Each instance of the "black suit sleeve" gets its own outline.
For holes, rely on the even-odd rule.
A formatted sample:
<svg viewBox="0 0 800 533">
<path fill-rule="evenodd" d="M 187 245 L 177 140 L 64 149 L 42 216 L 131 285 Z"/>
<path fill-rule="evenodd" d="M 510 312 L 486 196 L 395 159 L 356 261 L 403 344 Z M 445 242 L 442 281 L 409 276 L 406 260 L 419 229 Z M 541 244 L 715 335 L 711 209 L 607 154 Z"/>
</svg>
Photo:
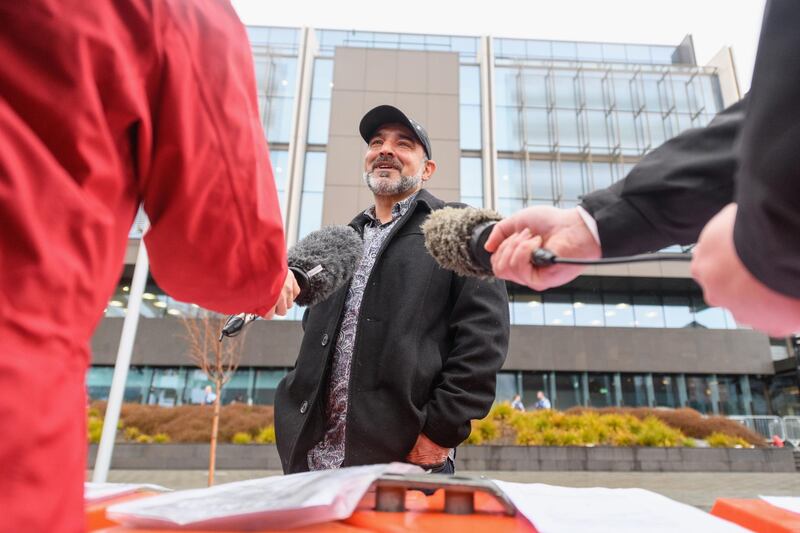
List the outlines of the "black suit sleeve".
<svg viewBox="0 0 800 533">
<path fill-rule="evenodd" d="M 772 0 L 767 6 L 758 49 L 747 118 L 741 134 L 740 168 L 737 177 L 736 200 L 739 206 L 733 235 L 737 253 L 750 272 L 763 283 L 774 290 L 791 297 L 800 298 L 800 62 L 797 55 L 800 51 L 800 2 L 793 0 Z"/>
<path fill-rule="evenodd" d="M 696 242 L 702 228 L 709 219 L 734 198 L 734 176 L 736 169 L 735 142 L 743 123 L 749 97 L 720 112 L 705 128 L 688 130 L 666 142 L 646 155 L 625 178 L 606 189 L 594 192 L 584 197 L 581 204 L 597 222 L 603 256 L 610 257 L 653 251 L 675 244 L 690 244 Z"/>
<path fill-rule="evenodd" d="M 453 275 L 451 294 L 454 304 L 449 318 L 451 345 L 442 369 L 439 381 L 436 385 L 426 406 L 426 420 L 422 432 L 440 446 L 452 448 L 457 446 L 469 436 L 471 428 L 471 420 L 486 417 L 494 401 L 496 377 L 506 358 L 510 330 L 507 289 L 501 280 L 482 280 Z"/>
</svg>

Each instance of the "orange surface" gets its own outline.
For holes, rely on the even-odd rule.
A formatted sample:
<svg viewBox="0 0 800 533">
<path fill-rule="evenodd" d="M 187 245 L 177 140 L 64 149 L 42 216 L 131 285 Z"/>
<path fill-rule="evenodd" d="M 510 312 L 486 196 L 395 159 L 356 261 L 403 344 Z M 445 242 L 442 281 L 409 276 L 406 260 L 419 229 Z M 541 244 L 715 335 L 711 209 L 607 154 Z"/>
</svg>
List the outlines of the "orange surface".
<svg viewBox="0 0 800 533">
<path fill-rule="evenodd" d="M 367 494 L 360 504 L 361 509 L 342 522 L 360 527 L 362 531 L 373 531 L 382 533 L 413 532 L 506 533 L 536 533 L 536 529 L 520 515 L 509 517 L 502 514 L 502 508 L 492 496 L 482 493 L 476 493 L 475 498 L 476 514 L 463 516 L 451 515 L 443 513 L 444 503 L 444 490 L 438 490 L 432 496 L 426 497 L 420 492 L 408 491 L 406 501 L 407 513 L 385 513 L 371 510 L 374 506 L 374 494 Z"/>
<path fill-rule="evenodd" d="M 117 524 L 106 517 L 106 508 L 117 503 L 134 500 L 155 495 L 160 493 L 148 491 L 143 491 L 108 499 L 103 501 L 87 505 L 85 509 L 87 531 L 94 531 L 116 525 Z"/>
<path fill-rule="evenodd" d="M 480 493 L 476 494 L 476 514 L 465 516 L 448 515 L 442 512 L 444 505 L 444 490 L 439 490 L 432 496 L 426 497 L 420 492 L 408 490 L 406 501 L 407 512 L 401 513 L 386 513 L 374 511 L 374 493 L 366 494 L 355 513 L 346 520 L 287 530 L 291 533 L 362 533 L 369 531 L 384 533 L 405 532 L 416 532 L 509 533 L 536 533 L 535 529 L 521 516 L 509 517 L 502 514 L 502 508 L 491 496 Z M 174 530 L 134 529 L 114 525 L 102 516 L 111 527 L 101 530 L 105 533 L 174 533 Z M 263 533 L 277 533 L 285 530 L 259 530 Z M 124 500 L 118 499 L 106 503 L 107 506 Z M 201 529 L 194 532 L 201 533 Z"/>
<path fill-rule="evenodd" d="M 759 499 L 735 499 L 721 498 L 716 500 L 710 514 L 727 520 L 758 533 L 783 533 L 800 532 L 800 514 L 795 513 L 779 508 Z"/>
</svg>

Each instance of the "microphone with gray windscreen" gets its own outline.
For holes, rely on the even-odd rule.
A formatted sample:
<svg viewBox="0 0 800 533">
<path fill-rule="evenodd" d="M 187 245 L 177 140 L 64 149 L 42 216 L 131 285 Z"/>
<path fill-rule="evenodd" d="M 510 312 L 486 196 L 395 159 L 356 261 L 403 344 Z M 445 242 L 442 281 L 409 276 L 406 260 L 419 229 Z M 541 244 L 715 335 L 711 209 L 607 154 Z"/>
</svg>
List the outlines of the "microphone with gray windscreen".
<svg viewBox="0 0 800 533">
<path fill-rule="evenodd" d="M 431 213 L 422 227 L 427 250 L 442 268 L 453 271 L 462 276 L 485 278 L 493 277 L 491 262 L 491 254 L 484 249 L 484 245 L 496 222 L 502 219 L 501 215 L 490 209 L 444 207 Z"/>
<path fill-rule="evenodd" d="M 445 207 L 432 213 L 422 227 L 426 248 L 441 267 L 464 276 L 483 278 L 490 278 L 494 276 L 491 263 L 491 253 L 485 250 L 484 246 L 496 223 L 502 219 L 501 214 L 489 209 Z M 587 265 L 598 265 L 655 261 L 691 261 L 691 254 L 661 253 L 650 253 L 628 256 L 594 259 L 583 259 L 563 258 L 544 248 L 539 248 L 532 253 L 530 260 L 535 267 L 544 267 L 556 264 Z"/>
<path fill-rule="evenodd" d="M 309 234 L 287 251 L 287 262 L 300 288 L 300 292 L 294 302 L 301 306 L 313 306 L 323 301 L 340 288 L 352 277 L 363 253 L 363 242 L 361 236 L 350 226 L 337 225 L 324 227 Z M 258 315 L 242 313 L 230 316 L 223 327 L 220 336 L 220 340 L 225 336 L 231 337 L 237 335 L 245 325 L 257 319 Z"/>
</svg>

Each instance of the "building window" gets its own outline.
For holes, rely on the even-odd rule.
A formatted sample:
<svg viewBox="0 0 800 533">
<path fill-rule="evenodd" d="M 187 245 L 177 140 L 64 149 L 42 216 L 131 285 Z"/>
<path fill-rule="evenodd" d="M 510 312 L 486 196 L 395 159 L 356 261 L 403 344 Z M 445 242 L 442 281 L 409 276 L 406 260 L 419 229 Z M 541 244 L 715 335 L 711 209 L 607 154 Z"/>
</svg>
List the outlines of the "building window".
<svg viewBox="0 0 800 533">
<path fill-rule="evenodd" d="M 556 373 L 555 380 L 556 397 L 555 400 L 555 407 L 560 410 L 565 410 L 571 407 L 584 405 L 582 385 L 581 387 L 582 375 L 579 373 Z"/>
<path fill-rule="evenodd" d="M 687 398 L 688 402 L 687 406 L 704 414 L 713 412 L 713 408 L 711 398 L 711 385 L 709 377 L 705 376 L 694 376 L 686 375 Z"/>
<path fill-rule="evenodd" d="M 551 373 L 547 372 L 522 372 L 522 388 L 521 397 L 526 409 L 531 410 L 533 409 L 537 400 L 537 393 L 540 391 L 544 393 L 546 397 L 550 398 Z"/>
<path fill-rule="evenodd" d="M 639 374 L 621 374 L 620 380 L 621 384 L 621 389 L 622 405 L 631 407 L 640 406 L 649 406 L 647 395 L 646 376 Z"/>
<path fill-rule="evenodd" d="M 205 389 L 208 386 L 214 387 L 213 383 L 203 371 L 199 369 L 190 369 L 187 371 L 186 384 L 183 393 L 183 403 L 188 404 L 204 404 L 206 396 Z"/>
<path fill-rule="evenodd" d="M 326 152 L 306 152 L 303 186 L 301 201 L 298 240 L 321 227 L 325 174 Z"/>
<path fill-rule="evenodd" d="M 327 145 L 330 116 L 331 98 L 333 83 L 333 60 L 325 58 L 317 58 L 314 62 L 314 66 L 307 141 L 310 144 Z"/>
<path fill-rule="evenodd" d="M 479 67 L 475 65 L 461 65 L 459 70 L 460 74 L 459 83 L 460 123 L 460 146 L 462 150 L 480 150 L 482 145 L 481 138 L 481 116 L 480 74 Z"/>
<path fill-rule="evenodd" d="M 246 404 L 252 403 L 252 385 L 253 369 L 237 369 L 223 388 L 221 402 L 225 405 L 233 403 Z"/>
<path fill-rule="evenodd" d="M 286 211 L 287 185 L 288 173 L 288 151 L 282 150 L 270 149 L 270 158 L 280 206 L 281 212 L 285 217 Z"/>
<path fill-rule="evenodd" d="M 607 292 L 603 294 L 604 306 L 604 313 L 606 326 L 615 327 L 636 327 L 632 304 L 631 297 L 628 293 Z"/>
<path fill-rule="evenodd" d="M 259 369 L 256 374 L 255 385 L 253 393 L 253 401 L 257 404 L 274 404 L 276 390 L 279 383 L 287 373 L 285 370 L 265 370 Z"/>
<path fill-rule="evenodd" d="M 473 207 L 483 207 L 483 182 L 482 159 L 478 157 L 460 157 L 460 182 L 461 202 L 465 203 Z"/>
<path fill-rule="evenodd" d="M 518 392 L 517 385 L 517 372 L 501 372 L 497 374 L 496 385 L 496 393 L 495 402 L 510 402 Z"/>
<path fill-rule="evenodd" d="M 589 405 L 598 408 L 616 406 L 616 397 L 614 387 L 614 382 L 613 375 L 609 374 L 600 374 L 588 373 L 588 380 Z"/>
<path fill-rule="evenodd" d="M 537 294 L 525 293 L 511 293 L 509 296 L 509 302 L 511 321 L 512 324 L 526 325 L 540 325 L 544 324 L 544 309 L 541 296 Z"/>
<path fill-rule="evenodd" d="M 654 393 L 654 405 L 657 407 L 665 407 L 674 408 L 681 407 L 680 401 L 679 386 L 678 382 L 679 376 L 664 374 L 653 374 L 652 378 Z"/>
<path fill-rule="evenodd" d="M 255 53 L 254 61 L 259 104 L 262 122 L 267 140 L 271 143 L 290 143 L 293 115 L 294 96 L 296 88 L 296 78 L 297 58 L 262 55 Z"/>
<path fill-rule="evenodd" d="M 575 319 L 575 326 L 603 327 L 605 325 L 604 318 L 604 313 L 601 295 L 597 292 L 579 291 L 574 293 L 574 300 L 573 304 Z"/>
<path fill-rule="evenodd" d="M 557 326 L 575 326 L 575 318 L 573 304 L 572 300 L 569 294 L 555 293 L 546 293 L 543 295 L 544 309 L 544 316 L 545 324 Z"/>
<path fill-rule="evenodd" d="M 147 403 L 151 405 L 156 405 L 169 407 L 182 404 L 183 391 L 186 384 L 186 368 L 158 368 L 154 372 L 152 384 L 149 391 Z"/>
<path fill-rule="evenodd" d="M 718 403 L 718 413 L 724 415 L 745 415 L 744 399 L 739 376 L 724 376 L 718 375 L 717 380 L 718 394 L 719 398 Z"/>
</svg>

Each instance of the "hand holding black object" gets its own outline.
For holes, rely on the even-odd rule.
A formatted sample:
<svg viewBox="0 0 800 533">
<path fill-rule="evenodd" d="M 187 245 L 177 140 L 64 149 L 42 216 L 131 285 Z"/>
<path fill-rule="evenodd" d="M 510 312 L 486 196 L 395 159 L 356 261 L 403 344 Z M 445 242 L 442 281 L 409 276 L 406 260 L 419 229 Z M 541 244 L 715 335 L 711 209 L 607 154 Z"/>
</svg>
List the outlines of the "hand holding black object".
<svg viewBox="0 0 800 533">
<path fill-rule="evenodd" d="M 290 271 L 301 290 L 293 302 L 302 306 L 312 306 L 324 300 L 348 281 L 352 276 L 363 252 L 363 242 L 359 234 L 352 227 L 339 225 L 325 227 L 309 234 L 290 249 L 287 256 Z M 245 325 L 257 319 L 257 315 L 243 313 L 230 316 L 220 334 L 220 342 L 224 336 L 233 336 L 239 333 Z"/>
<path fill-rule="evenodd" d="M 600 258 L 600 248 L 576 210 L 565 210 L 548 207 L 534 207 L 522 211 L 505 220 L 497 213 L 488 209 L 447 208 L 434 212 L 423 227 L 428 250 L 441 266 L 463 275 L 487 278 L 495 275 L 540 290 L 568 282 L 582 272 L 580 266 L 602 264 L 666 260 L 688 261 L 691 256 L 672 254 L 648 254 L 615 258 Z M 532 227 L 538 233 L 534 238 Z"/>
</svg>

